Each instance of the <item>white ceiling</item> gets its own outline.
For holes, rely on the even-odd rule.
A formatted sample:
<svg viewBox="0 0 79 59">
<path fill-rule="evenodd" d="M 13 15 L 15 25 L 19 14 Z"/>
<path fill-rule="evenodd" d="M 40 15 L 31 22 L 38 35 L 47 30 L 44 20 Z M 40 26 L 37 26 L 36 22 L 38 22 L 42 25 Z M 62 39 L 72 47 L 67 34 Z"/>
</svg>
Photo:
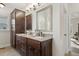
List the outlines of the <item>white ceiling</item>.
<svg viewBox="0 0 79 59">
<path fill-rule="evenodd" d="M 9 15 L 12 11 L 13 10 L 16 8 L 22 10 L 24 10 L 25 12 L 26 7 L 32 3 L 3 3 L 7 6 L 3 8 L 0 8 L 0 17 L 5 17 L 9 16 Z"/>
</svg>

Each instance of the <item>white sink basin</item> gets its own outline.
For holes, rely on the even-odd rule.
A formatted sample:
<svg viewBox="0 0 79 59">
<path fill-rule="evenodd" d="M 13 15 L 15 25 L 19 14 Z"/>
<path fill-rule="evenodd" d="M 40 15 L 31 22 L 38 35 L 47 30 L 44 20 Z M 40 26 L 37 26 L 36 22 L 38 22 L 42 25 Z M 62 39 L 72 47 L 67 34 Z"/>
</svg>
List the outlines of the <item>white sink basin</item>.
<svg viewBox="0 0 79 59">
<path fill-rule="evenodd" d="M 32 36 L 37 39 L 42 39 L 44 37 L 38 36 Z"/>
</svg>

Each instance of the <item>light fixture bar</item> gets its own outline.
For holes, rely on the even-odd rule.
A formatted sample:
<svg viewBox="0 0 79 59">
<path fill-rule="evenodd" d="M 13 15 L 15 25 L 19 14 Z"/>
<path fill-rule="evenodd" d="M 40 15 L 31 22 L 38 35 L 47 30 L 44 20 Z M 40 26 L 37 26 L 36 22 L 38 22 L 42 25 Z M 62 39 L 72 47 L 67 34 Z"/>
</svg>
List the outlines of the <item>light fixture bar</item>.
<svg viewBox="0 0 79 59">
<path fill-rule="evenodd" d="M 6 6 L 2 3 L 0 3 L 0 8 L 2 8 Z"/>
</svg>

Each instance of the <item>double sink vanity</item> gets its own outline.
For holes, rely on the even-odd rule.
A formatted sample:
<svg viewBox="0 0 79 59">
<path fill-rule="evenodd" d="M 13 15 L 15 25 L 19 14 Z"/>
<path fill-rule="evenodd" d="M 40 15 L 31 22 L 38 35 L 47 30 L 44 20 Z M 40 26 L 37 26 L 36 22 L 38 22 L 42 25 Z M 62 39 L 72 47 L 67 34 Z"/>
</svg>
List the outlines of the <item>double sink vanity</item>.
<svg viewBox="0 0 79 59">
<path fill-rule="evenodd" d="M 12 47 L 15 49 L 22 55 L 24 56 L 52 56 L 52 37 L 53 35 L 49 35 L 48 33 L 47 35 L 42 35 L 42 32 L 43 32 L 43 34 L 46 34 L 44 32 L 52 32 L 52 16 L 51 13 L 53 13 L 51 12 L 52 9 L 51 6 L 47 6 L 47 7 L 45 7 L 45 8 L 36 12 L 36 14 L 33 13 L 33 14 L 26 14 L 25 11 L 22 11 L 23 10 L 15 9 L 12 11 L 12 13 L 10 14 L 11 17 L 10 17 L 12 19 L 10 20 L 10 25 L 11 25 L 11 32 L 10 32 L 11 33 L 11 40 L 10 41 L 11 42 L 11 47 Z M 38 33 L 40 32 L 40 35 L 37 35 L 37 34 L 33 33 L 32 34 L 30 33 L 30 34 L 26 33 L 28 30 L 35 31 L 37 33 L 35 30 L 37 30 L 38 31 Z M 38 30 L 41 30 L 41 32 L 39 31 Z M 36 22 L 35 22 L 35 19 L 36 19 Z M 34 16 L 36 16 L 35 18 Z M 32 24 L 32 23 L 34 23 Z M 34 27 L 34 26 L 36 26 Z M 35 27 L 36 27 L 36 28 Z M 25 33 L 26 33 L 26 34 Z M 35 35 L 34 35 L 35 34 Z"/>
<path fill-rule="evenodd" d="M 36 36 L 24 34 L 16 34 L 16 49 L 21 55 L 28 56 L 52 56 L 52 37 L 48 36 L 50 37 L 46 36 L 48 37 L 38 36 Z"/>
</svg>

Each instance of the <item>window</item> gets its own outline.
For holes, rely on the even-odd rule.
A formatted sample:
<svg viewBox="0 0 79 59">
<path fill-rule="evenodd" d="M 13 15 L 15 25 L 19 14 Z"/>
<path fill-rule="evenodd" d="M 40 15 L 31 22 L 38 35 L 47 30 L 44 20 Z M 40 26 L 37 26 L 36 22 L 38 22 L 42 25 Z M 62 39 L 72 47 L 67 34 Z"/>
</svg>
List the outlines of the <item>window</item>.
<svg viewBox="0 0 79 59">
<path fill-rule="evenodd" d="M 7 18 L 0 18 L 0 30 L 4 30 L 9 29 L 8 26 L 9 22 L 8 24 Z"/>
</svg>

